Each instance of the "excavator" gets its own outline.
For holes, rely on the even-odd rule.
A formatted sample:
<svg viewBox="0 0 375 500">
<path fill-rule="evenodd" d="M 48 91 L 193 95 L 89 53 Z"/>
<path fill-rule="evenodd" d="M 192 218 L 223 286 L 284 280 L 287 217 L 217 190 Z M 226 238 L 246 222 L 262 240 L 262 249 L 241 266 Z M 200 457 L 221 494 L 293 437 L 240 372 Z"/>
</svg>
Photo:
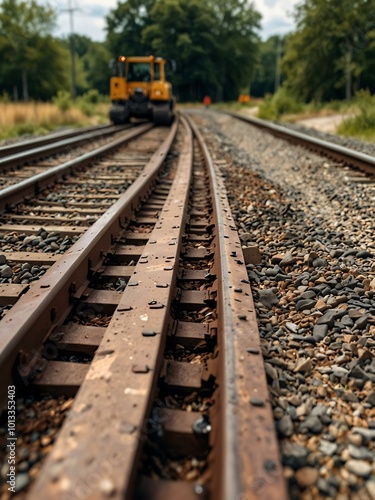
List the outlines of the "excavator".
<svg viewBox="0 0 375 500">
<path fill-rule="evenodd" d="M 170 125 L 174 119 L 175 98 L 172 94 L 171 84 L 166 79 L 165 73 L 166 59 L 152 56 L 142 57 L 130 57 L 120 56 L 113 66 L 114 74 L 110 81 L 110 90 L 111 106 L 109 116 L 112 123 L 116 125 L 126 123 L 132 118 L 147 118 L 159 125 Z"/>
</svg>

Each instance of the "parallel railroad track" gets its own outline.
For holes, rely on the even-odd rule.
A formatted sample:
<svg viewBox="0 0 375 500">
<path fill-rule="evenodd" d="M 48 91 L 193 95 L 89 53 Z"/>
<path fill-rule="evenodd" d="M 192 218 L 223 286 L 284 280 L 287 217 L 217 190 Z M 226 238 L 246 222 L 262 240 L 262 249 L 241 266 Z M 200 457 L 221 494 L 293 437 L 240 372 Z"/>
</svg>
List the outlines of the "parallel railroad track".
<svg viewBox="0 0 375 500">
<path fill-rule="evenodd" d="M 148 124 L 123 132 L 121 137 L 102 147 L 66 163 L 50 169 L 43 173 L 25 180 L 0 192 L 0 204 L 5 209 L 0 216 L 0 237 L 2 257 L 0 271 L 0 307 L 8 309 L 28 290 L 31 283 L 39 279 L 58 258 L 63 253 L 113 204 L 142 171 L 154 149 L 160 142 L 165 134 L 163 130 L 150 130 L 151 125 Z"/>
<path fill-rule="evenodd" d="M 40 137 L 10 144 L 0 147 L 0 158 L 13 155 L 21 152 L 43 146 L 66 139 L 84 134 L 101 130 L 104 132 L 112 126 L 110 125 L 102 125 L 100 126 L 93 126 L 76 129 L 71 129 L 60 132 L 53 133 Z"/>
<path fill-rule="evenodd" d="M 51 168 L 62 163 L 63 160 L 67 161 L 82 155 L 82 151 L 89 151 L 106 144 L 112 140 L 118 138 L 122 132 L 128 128 L 133 128 L 132 124 L 127 126 L 105 126 L 93 127 L 89 129 L 80 129 L 76 131 L 63 134 L 56 134 L 51 137 L 38 139 L 0 148 L 0 188 L 3 189 L 22 180 L 46 171 Z"/>
<path fill-rule="evenodd" d="M 224 113 L 254 126 L 265 130 L 276 136 L 293 143 L 298 144 L 345 164 L 355 167 L 373 179 L 375 176 L 375 157 L 326 141 L 283 127 L 274 123 L 256 118 L 245 116 L 241 114 L 225 111 L 221 111 Z"/>
<path fill-rule="evenodd" d="M 252 298 L 240 244 L 228 203 L 224 184 L 197 128 L 185 118 L 173 125 L 163 143 L 154 153 L 141 173 L 118 199 L 49 269 L 7 313 L 0 323 L 0 365 L 2 369 L 1 396 L 5 398 L 7 385 L 15 383 L 25 395 L 48 394 L 51 399 L 36 401 L 34 410 L 48 413 L 50 407 L 58 421 L 72 407 L 54 444 L 56 430 L 36 421 L 34 428 L 40 431 L 47 446 L 43 463 L 38 459 L 33 474 L 36 479 L 26 498 L 142 498 L 227 499 L 286 498 Z M 21 437 L 23 446 L 35 449 L 28 433 Z M 165 162 L 172 147 L 172 161 Z"/>
</svg>

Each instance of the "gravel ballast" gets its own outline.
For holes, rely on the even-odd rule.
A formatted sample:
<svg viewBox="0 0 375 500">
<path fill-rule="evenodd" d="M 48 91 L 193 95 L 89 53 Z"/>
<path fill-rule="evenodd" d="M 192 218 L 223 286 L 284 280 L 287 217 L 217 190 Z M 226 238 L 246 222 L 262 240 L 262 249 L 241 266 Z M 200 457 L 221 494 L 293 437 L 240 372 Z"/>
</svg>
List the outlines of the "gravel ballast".
<svg viewBox="0 0 375 500">
<path fill-rule="evenodd" d="M 285 472 L 291 498 L 375 499 L 375 266 L 374 215 L 375 185 L 350 181 L 347 169 L 327 159 L 285 142 L 228 116 L 205 112 L 192 115 L 204 133 L 212 154 L 224 174 L 232 208 L 243 245 L 247 247 L 258 246 L 262 256 L 261 264 L 247 264 L 255 302 L 270 394 Z"/>
</svg>

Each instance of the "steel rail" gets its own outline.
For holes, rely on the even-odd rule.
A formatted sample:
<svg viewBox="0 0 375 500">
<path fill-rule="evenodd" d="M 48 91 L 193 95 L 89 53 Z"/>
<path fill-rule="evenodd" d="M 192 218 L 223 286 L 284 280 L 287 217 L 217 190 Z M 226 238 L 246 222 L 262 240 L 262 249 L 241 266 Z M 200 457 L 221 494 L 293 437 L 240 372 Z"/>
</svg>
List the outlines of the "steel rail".
<svg viewBox="0 0 375 500">
<path fill-rule="evenodd" d="M 266 130 L 276 136 L 289 141 L 303 146 L 318 152 L 336 160 L 344 162 L 349 165 L 353 166 L 365 172 L 371 176 L 375 176 L 375 157 L 326 141 L 298 132 L 286 128 L 268 121 L 262 120 L 257 118 L 249 117 L 237 113 L 226 111 L 217 111 L 248 123 L 258 128 Z"/>
<path fill-rule="evenodd" d="M 69 138 L 43 146 L 41 146 L 25 151 L 0 158 L 0 172 L 5 172 L 16 166 L 22 165 L 26 163 L 41 159 L 62 151 L 70 147 L 77 146 L 91 140 L 96 140 L 123 130 L 130 127 L 120 125 L 122 126 L 113 126 L 109 127 L 104 130 L 98 130 Z"/>
<path fill-rule="evenodd" d="M 232 217 L 225 184 L 214 164 L 208 149 L 198 128 L 192 120 L 188 118 L 190 124 L 202 150 L 209 172 L 217 234 L 218 255 L 214 262 L 219 262 L 219 266 L 216 270 L 219 277 L 218 317 L 220 322 L 218 337 L 221 360 L 219 373 L 220 379 L 219 383 L 222 407 L 219 437 L 222 441 L 219 468 L 219 473 L 216 478 L 216 490 L 211 498 L 256 500 L 263 499 L 283 500 L 287 498 L 286 490 L 274 425 L 272 409 L 269 397 L 255 309 L 243 259 L 240 240 Z"/>
<path fill-rule="evenodd" d="M 36 500 L 42 497 L 55 498 L 134 498 L 136 482 L 146 423 L 152 407 L 163 361 L 166 338 L 171 324 L 171 311 L 188 212 L 187 203 L 191 187 L 193 160 L 193 134 L 198 142 L 197 169 L 200 164 L 202 154 L 207 168 L 213 212 L 211 228 L 214 240 L 207 252 L 213 256 L 214 295 L 217 315 L 217 360 L 212 434 L 209 441 L 212 448 L 208 457 L 210 480 L 207 484 L 211 498 L 222 500 L 242 499 L 283 500 L 287 498 L 269 398 L 254 307 L 239 239 L 232 217 L 224 183 L 195 124 L 183 116 L 182 120 L 186 131 L 175 177 L 153 231 L 148 235 L 146 243 L 91 363 L 69 415 L 49 456 L 28 496 L 28 500 Z M 92 276 L 102 265 L 105 253 L 116 254 L 116 238 L 137 207 L 150 194 L 159 168 L 165 159 L 177 131 L 176 122 L 164 144 L 154 155 L 142 174 L 115 205 L 85 233 L 77 243 L 21 298 L 0 323 L 0 362 L 4 375 L 0 387 L 1 395 L 5 396 L 6 385 L 12 382 L 11 374 L 20 351 L 28 353 L 40 349 L 42 343 L 65 318 L 72 305 L 84 292 Z M 197 484 L 198 489 L 190 488 L 190 498 L 197 498 L 206 489 Z"/>
<path fill-rule="evenodd" d="M 72 137 L 77 136 L 91 132 L 100 130 L 103 131 L 113 126 L 111 125 L 101 125 L 99 126 L 93 126 L 85 127 L 77 129 L 70 129 L 65 131 L 52 133 L 44 136 L 7 145 L 0 147 L 0 158 L 22 152 L 23 151 L 31 149 Z"/>
<path fill-rule="evenodd" d="M 20 350 L 27 352 L 32 352 L 40 347 L 48 334 L 58 323 L 70 308 L 73 294 L 88 282 L 88 274 L 101 262 L 103 255 L 103 249 L 111 248 L 112 243 L 126 222 L 133 214 L 135 209 L 151 188 L 159 169 L 166 157 L 176 133 L 177 125 L 177 120 L 164 142 L 154 154 L 139 177 L 133 183 L 122 195 L 117 202 L 108 209 L 53 266 L 47 272 L 39 281 L 33 284 L 27 294 L 23 295 L 7 314 L 0 322 L 0 365 L 2 369 L 2 376 L 0 386 L 0 402 L 5 398 L 7 384 L 11 383 L 13 374 L 12 370 Z M 101 148 L 102 153 L 119 146 L 122 142 L 119 140 L 114 144 Z M 96 156 L 91 152 L 85 161 L 89 161 Z M 144 131 L 152 127 L 152 123 L 143 126 Z"/>
<path fill-rule="evenodd" d="M 75 169 L 83 167 L 102 155 L 107 154 L 132 139 L 144 133 L 154 126 L 148 123 L 133 128 L 127 132 L 121 137 L 103 146 L 62 164 L 51 168 L 39 174 L 33 176 L 9 187 L 0 190 L 0 210 L 4 209 L 11 204 L 23 201 L 25 198 L 36 195 L 44 187 L 48 186 L 54 181 L 66 175 Z"/>
</svg>

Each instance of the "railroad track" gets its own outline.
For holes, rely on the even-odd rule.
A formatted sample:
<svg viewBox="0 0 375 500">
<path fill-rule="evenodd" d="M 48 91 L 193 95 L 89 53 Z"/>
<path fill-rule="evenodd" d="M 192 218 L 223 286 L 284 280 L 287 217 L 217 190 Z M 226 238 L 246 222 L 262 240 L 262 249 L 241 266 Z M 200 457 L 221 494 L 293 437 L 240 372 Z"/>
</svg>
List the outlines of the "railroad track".
<svg viewBox="0 0 375 500">
<path fill-rule="evenodd" d="M 52 135 L 47 137 L 19 143 L 1 148 L 0 149 L 0 188 L 4 189 L 34 175 L 37 175 L 49 169 L 73 158 L 81 156 L 83 151 L 87 152 L 106 144 L 119 137 L 124 130 L 134 125 L 128 125 L 126 126 L 103 126 L 80 129 L 73 131 Z"/>
<path fill-rule="evenodd" d="M 151 125 L 147 124 L 122 133 L 122 137 L 71 161 L 48 170 L 0 191 L 0 204 L 3 209 L 0 219 L 0 235 L 2 258 L 0 293 L 0 306 L 3 314 L 28 290 L 31 283 L 39 279 L 61 254 L 68 250 L 75 241 L 113 204 L 140 173 L 144 165 L 165 134 L 162 130 L 151 130 Z"/>
<path fill-rule="evenodd" d="M 229 206 L 223 181 L 196 126 L 185 117 L 169 129 L 155 129 L 148 133 L 164 133 L 163 142 L 153 153 L 139 175 L 96 222 L 83 233 L 49 268 L 15 303 L 0 322 L 0 364 L 2 368 L 1 397 L 5 398 L 7 386 L 15 384 L 17 391 L 24 399 L 18 420 L 22 429 L 18 444 L 37 459 L 28 474 L 36 480 L 27 493 L 27 498 L 211 498 L 227 499 L 286 498 L 253 303 L 241 247 Z M 87 211 L 100 202 L 85 193 L 78 206 Z M 30 411 L 34 413 L 33 426 L 28 419 Z M 28 396 L 48 394 L 31 401 Z"/>
<path fill-rule="evenodd" d="M 0 158 L 13 155 L 21 152 L 43 146 L 66 139 L 84 134 L 101 130 L 104 132 L 112 126 L 110 125 L 101 125 L 99 126 L 93 126 L 76 129 L 71 129 L 60 132 L 53 133 L 33 139 L 18 142 L 0 147 Z"/>
<path fill-rule="evenodd" d="M 375 178 L 375 158 L 367 154 L 363 153 L 326 141 L 289 129 L 271 122 L 247 116 L 237 113 L 225 111 L 219 111 L 254 126 L 265 130 L 276 136 L 314 151 L 333 159 L 356 168 L 371 178 Z"/>
</svg>

